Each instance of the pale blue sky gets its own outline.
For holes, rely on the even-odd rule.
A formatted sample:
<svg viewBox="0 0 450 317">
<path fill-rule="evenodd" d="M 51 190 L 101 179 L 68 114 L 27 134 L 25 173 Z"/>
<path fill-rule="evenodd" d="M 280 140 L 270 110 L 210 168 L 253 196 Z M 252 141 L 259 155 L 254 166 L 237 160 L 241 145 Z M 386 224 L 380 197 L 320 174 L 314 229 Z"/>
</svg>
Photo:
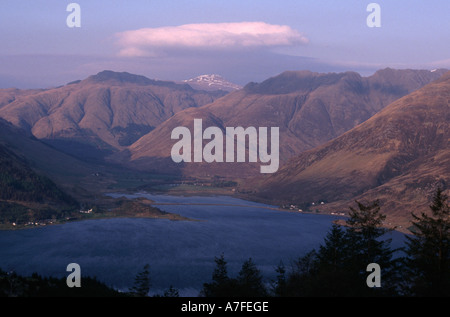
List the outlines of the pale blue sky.
<svg viewBox="0 0 450 317">
<path fill-rule="evenodd" d="M 152 78 L 175 80 L 185 79 L 205 73 L 218 73 L 242 85 L 250 81 L 260 81 L 286 70 L 309 69 L 315 71 L 337 71 L 354 70 L 367 75 L 380 68 L 388 67 L 403 68 L 450 68 L 450 0 L 426 0 L 367 1 L 363 0 L 281 0 L 277 1 L 261 0 L 136 0 L 132 1 L 116 0 L 81 0 L 75 1 L 53 0 L 1 0 L 0 6 L 0 87 L 37 87 L 59 85 L 77 79 L 81 79 L 105 69 L 137 73 Z M 184 24 L 214 23 L 263 22 L 268 25 L 287 25 L 293 31 L 300 33 L 310 41 L 306 44 L 279 47 L 270 45 L 256 49 L 214 50 L 199 48 L 178 47 L 150 56 L 119 56 L 119 51 L 125 47 L 117 41 L 117 33 L 147 28 L 179 27 Z M 66 24 L 66 7 L 71 1 L 81 5 L 81 28 L 68 28 Z M 366 24 L 366 7 L 371 1 L 381 5 L 381 28 L 369 28 Z"/>
</svg>

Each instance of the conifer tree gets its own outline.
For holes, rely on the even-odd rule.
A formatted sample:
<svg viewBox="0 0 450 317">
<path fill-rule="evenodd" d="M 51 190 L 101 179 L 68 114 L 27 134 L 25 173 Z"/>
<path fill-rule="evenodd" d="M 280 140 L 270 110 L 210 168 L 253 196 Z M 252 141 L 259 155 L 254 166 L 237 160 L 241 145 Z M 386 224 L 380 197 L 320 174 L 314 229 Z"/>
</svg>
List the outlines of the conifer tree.
<svg viewBox="0 0 450 317">
<path fill-rule="evenodd" d="M 205 283 L 202 290 L 200 294 L 201 296 L 210 297 L 229 297 L 233 296 L 234 292 L 234 287 L 235 281 L 228 277 L 227 263 L 225 259 L 223 254 L 219 257 L 215 257 L 216 266 L 213 272 L 212 277 L 212 283 Z"/>
<path fill-rule="evenodd" d="M 382 273 L 382 287 L 377 294 L 392 295 L 396 295 L 398 291 L 399 267 L 400 263 L 398 259 L 393 259 L 394 252 L 399 251 L 391 248 L 392 239 L 385 239 L 382 237 L 393 229 L 384 228 L 383 224 L 386 216 L 380 213 L 380 209 L 379 200 L 366 204 L 356 201 L 358 209 L 350 207 L 349 219 L 346 222 L 347 228 L 347 236 L 351 249 L 352 257 L 349 266 L 363 278 L 363 283 L 364 287 L 360 290 L 364 292 L 370 290 L 365 284 L 365 279 L 367 275 L 366 268 L 371 263 L 376 263 L 381 267 Z M 366 295 L 375 295 L 375 293 L 370 291 Z"/>
<path fill-rule="evenodd" d="M 353 239 L 348 235 L 348 231 L 344 228 L 334 223 L 332 228 L 325 238 L 316 255 L 314 274 L 314 279 L 309 283 L 312 284 L 313 295 L 330 297 L 333 296 L 350 296 L 361 295 L 360 289 L 365 286 L 360 282 L 359 269 L 355 264 L 355 256 L 358 252 L 353 244 Z"/>
<path fill-rule="evenodd" d="M 272 286 L 272 290 L 271 290 L 274 296 L 278 297 L 282 297 L 287 295 L 287 290 L 286 288 L 287 284 L 286 269 L 282 261 L 281 260 L 279 264 L 274 271 L 278 274 L 277 275 L 276 281 L 274 281 Z"/>
<path fill-rule="evenodd" d="M 323 268 L 331 272 L 336 272 L 342 269 L 349 260 L 351 256 L 350 251 L 350 245 L 345 230 L 340 226 L 333 223 L 331 231 L 327 235 L 324 240 L 324 244 L 320 245 L 317 255 L 317 260 Z"/>
<path fill-rule="evenodd" d="M 260 270 L 256 266 L 252 259 L 250 258 L 244 262 L 240 271 L 237 278 L 237 290 L 239 296 L 248 297 L 262 297 L 267 296 L 267 291 L 263 283 L 263 279 Z"/>
<path fill-rule="evenodd" d="M 448 197 L 444 195 L 442 189 L 438 188 L 433 198 L 433 202 L 430 206 L 431 214 L 428 215 L 422 212 L 419 216 L 412 213 L 414 219 L 412 231 L 413 237 L 407 237 L 406 259 L 406 263 L 408 271 L 407 281 L 409 286 L 408 290 L 410 295 L 423 296 L 450 296 L 450 208 L 447 201 Z"/>
<path fill-rule="evenodd" d="M 171 285 L 168 289 L 164 291 L 163 297 L 168 297 L 172 298 L 175 297 L 179 297 L 179 293 L 178 289 L 175 288 Z"/>
<path fill-rule="evenodd" d="M 150 270 L 149 272 L 150 267 L 147 263 L 144 267 L 144 270 L 136 275 L 133 287 L 130 289 L 132 296 L 141 297 L 147 297 L 150 290 Z"/>
<path fill-rule="evenodd" d="M 301 257 L 293 263 L 293 266 L 287 277 L 286 282 L 286 287 L 285 296 L 293 297 L 308 296 L 315 296 L 315 285 L 317 269 L 317 251 L 314 249 L 305 255 Z"/>
<path fill-rule="evenodd" d="M 385 216 L 380 213 L 379 203 L 377 201 L 367 204 L 357 202 L 358 208 L 350 208 L 350 214 L 344 226 L 334 224 L 319 248 L 310 252 L 298 261 L 292 273 L 287 278 L 287 293 L 291 296 L 358 296 L 395 295 L 397 291 L 397 260 L 391 259 L 394 251 L 390 247 L 391 239 L 383 240 L 383 235 L 390 231 L 382 227 Z M 374 290 L 368 287 L 366 283 L 367 274 L 366 270 L 369 263 L 378 263 L 382 269 L 384 286 L 382 290 Z"/>
<path fill-rule="evenodd" d="M 349 219 L 345 222 L 348 227 L 348 236 L 351 240 L 351 244 L 355 247 L 355 251 L 358 251 L 359 259 L 363 265 L 362 270 L 365 270 L 365 265 L 373 262 L 381 264 L 390 260 L 392 252 L 388 246 L 391 242 L 391 239 L 385 240 L 380 240 L 380 238 L 390 230 L 382 227 L 386 215 L 380 214 L 380 209 L 379 202 L 375 201 L 365 205 L 363 203 L 356 201 L 358 209 L 350 207 Z"/>
</svg>

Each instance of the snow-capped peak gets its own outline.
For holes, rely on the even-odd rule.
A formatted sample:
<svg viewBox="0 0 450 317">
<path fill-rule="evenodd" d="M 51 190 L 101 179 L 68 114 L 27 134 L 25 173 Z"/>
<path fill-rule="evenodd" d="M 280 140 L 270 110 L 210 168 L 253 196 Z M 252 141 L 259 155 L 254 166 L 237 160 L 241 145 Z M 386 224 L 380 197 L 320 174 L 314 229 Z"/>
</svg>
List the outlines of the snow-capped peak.
<svg viewBox="0 0 450 317">
<path fill-rule="evenodd" d="M 241 89 L 242 87 L 236 84 L 230 82 L 225 79 L 221 76 L 216 74 L 206 74 L 190 79 L 182 81 L 188 84 L 192 86 L 192 87 L 196 89 L 211 90 L 220 90 L 231 91 Z"/>
</svg>

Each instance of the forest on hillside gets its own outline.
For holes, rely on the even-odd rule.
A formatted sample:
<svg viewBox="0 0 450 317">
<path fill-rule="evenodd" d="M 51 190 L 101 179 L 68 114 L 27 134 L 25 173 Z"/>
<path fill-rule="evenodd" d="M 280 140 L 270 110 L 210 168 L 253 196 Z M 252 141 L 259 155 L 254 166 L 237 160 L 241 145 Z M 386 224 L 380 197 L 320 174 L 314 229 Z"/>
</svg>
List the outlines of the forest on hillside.
<svg viewBox="0 0 450 317">
<path fill-rule="evenodd" d="M 54 182 L 47 177 L 38 174 L 32 170 L 25 160 L 17 156 L 5 147 L 0 145 L 0 223 L 23 223 L 37 219 L 42 219 L 61 218 L 78 207 L 77 201 L 59 188 Z"/>
</svg>

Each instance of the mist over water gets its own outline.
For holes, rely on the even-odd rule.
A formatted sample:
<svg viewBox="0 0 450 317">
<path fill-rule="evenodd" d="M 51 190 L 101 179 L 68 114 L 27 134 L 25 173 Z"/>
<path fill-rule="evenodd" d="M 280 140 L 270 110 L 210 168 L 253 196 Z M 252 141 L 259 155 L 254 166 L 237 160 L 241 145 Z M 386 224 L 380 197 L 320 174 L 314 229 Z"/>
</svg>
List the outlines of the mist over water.
<svg viewBox="0 0 450 317">
<path fill-rule="evenodd" d="M 142 194 L 130 195 L 121 195 L 116 196 L 139 197 L 146 197 L 155 201 L 155 206 L 165 211 L 178 214 L 198 221 L 174 221 L 163 219 L 131 218 L 119 218 L 83 221 L 16 231 L 0 231 L 0 268 L 7 271 L 14 270 L 19 274 L 26 275 L 36 272 L 44 276 L 64 277 L 68 275 L 66 268 L 69 263 L 78 263 L 81 267 L 81 276 L 93 276 L 113 287 L 124 290 L 133 285 L 135 275 L 143 270 L 145 264 L 149 263 L 152 285 L 152 292 L 161 294 L 171 285 L 180 290 L 180 296 L 197 296 L 203 284 L 211 280 L 211 275 L 215 266 L 214 257 L 223 253 L 227 262 L 230 276 L 236 276 L 243 262 L 251 257 L 262 272 L 267 282 L 275 278 L 275 268 L 282 260 L 288 270 L 292 261 L 321 244 L 333 221 L 337 216 L 306 214 L 279 211 L 261 208 L 265 205 L 229 197 L 188 197 Z M 394 247 L 403 241 L 403 236 L 399 233 L 393 233 Z M 158 203 L 213 204 L 218 205 L 158 205 Z M 238 206 L 220 206 L 220 204 L 227 205 L 233 204 Z"/>
</svg>

